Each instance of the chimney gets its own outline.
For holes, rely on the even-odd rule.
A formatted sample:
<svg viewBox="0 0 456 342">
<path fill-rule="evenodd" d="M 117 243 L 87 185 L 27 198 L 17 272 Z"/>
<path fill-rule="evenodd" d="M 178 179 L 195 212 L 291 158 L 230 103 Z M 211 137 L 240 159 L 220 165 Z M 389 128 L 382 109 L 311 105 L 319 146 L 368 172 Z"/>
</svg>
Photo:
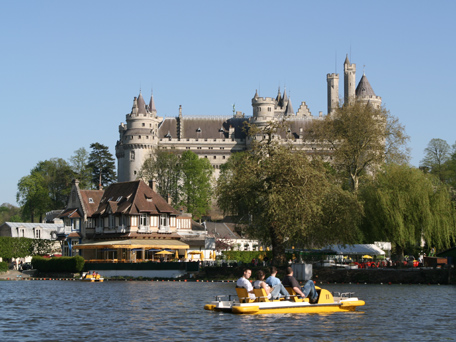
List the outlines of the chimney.
<svg viewBox="0 0 456 342">
<path fill-rule="evenodd" d="M 153 180 L 149 180 L 149 186 L 154 192 L 158 192 L 156 190 L 156 182 Z"/>
</svg>

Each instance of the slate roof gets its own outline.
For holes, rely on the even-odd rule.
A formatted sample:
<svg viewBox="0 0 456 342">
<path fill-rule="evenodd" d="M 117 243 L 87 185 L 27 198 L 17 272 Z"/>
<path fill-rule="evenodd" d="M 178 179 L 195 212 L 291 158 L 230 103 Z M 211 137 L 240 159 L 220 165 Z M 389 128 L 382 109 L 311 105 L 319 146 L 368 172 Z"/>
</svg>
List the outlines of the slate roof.
<svg viewBox="0 0 456 342">
<path fill-rule="evenodd" d="M 159 128 L 159 138 L 178 138 L 178 120 L 182 120 L 182 134 L 181 139 L 229 139 L 229 131 L 230 127 L 234 127 L 235 139 L 245 139 L 246 135 L 243 130 L 244 122 L 248 120 L 247 118 L 236 118 L 232 117 L 228 118 L 218 117 L 209 117 L 207 118 L 199 117 L 193 118 L 165 118 Z"/>
<path fill-rule="evenodd" d="M 94 213 L 94 215 L 103 215 L 109 213 L 120 213 L 132 215 L 143 213 L 155 214 L 166 213 L 173 215 L 177 215 L 181 214 L 165 201 L 160 195 L 155 192 L 141 180 L 135 180 L 137 181 L 124 182 L 111 184 L 104 192 L 103 196 L 100 201 L 98 208 Z"/>
<path fill-rule="evenodd" d="M 376 96 L 370 84 L 365 75 L 363 75 L 356 89 L 356 93 L 355 91 L 356 96 L 362 97 L 363 96 Z"/>
</svg>

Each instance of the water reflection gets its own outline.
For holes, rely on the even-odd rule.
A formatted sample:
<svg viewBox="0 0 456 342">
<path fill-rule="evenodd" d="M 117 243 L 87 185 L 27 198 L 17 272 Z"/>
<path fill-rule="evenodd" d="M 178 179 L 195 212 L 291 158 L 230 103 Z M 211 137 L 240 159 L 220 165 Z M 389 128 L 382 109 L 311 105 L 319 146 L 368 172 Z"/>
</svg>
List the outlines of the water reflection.
<svg viewBox="0 0 456 342">
<path fill-rule="evenodd" d="M 332 284 L 322 286 L 331 291 L 346 292 L 355 291 L 357 296 L 366 301 L 367 305 L 359 311 L 327 314 L 296 314 L 243 316 L 205 311 L 203 306 L 219 294 L 235 294 L 234 283 L 137 282 L 121 282 L 89 283 L 62 281 L 2 281 L 0 285 L 2 295 L 0 299 L 0 341 L 75 341 L 88 340 L 111 341 L 184 341 L 193 340 L 250 341 L 278 340 L 283 341 L 353 341 L 422 341 L 454 338 L 456 330 L 452 322 L 455 313 L 454 302 L 456 286 L 401 285 L 350 285 Z"/>
</svg>

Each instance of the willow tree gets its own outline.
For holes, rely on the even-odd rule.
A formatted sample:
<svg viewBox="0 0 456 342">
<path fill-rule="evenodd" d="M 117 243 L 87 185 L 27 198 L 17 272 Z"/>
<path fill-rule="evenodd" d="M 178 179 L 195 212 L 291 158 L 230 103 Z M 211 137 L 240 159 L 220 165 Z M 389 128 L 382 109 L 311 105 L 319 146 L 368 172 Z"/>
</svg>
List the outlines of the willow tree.
<svg viewBox="0 0 456 342">
<path fill-rule="evenodd" d="M 272 245 L 274 264 L 281 264 L 285 262 L 285 245 L 305 245 L 311 247 L 316 247 L 331 243 L 355 243 L 358 237 L 357 222 L 361 213 L 361 207 L 353 194 L 344 191 L 333 182 L 322 162 L 318 160 L 310 161 L 303 151 L 295 151 L 289 146 L 281 144 L 274 138 L 281 124 L 277 123 L 263 128 L 251 126 L 249 132 L 253 146 L 249 151 L 233 155 L 221 170 L 216 189 L 217 204 L 226 213 L 237 216 L 239 222 L 245 226 L 245 232 L 249 237 L 258 239 L 263 243 Z"/>
<path fill-rule="evenodd" d="M 360 179 L 366 172 L 382 165 L 385 161 L 394 162 L 401 162 L 407 160 L 408 152 L 405 146 L 408 139 L 403 126 L 383 107 L 378 108 L 360 101 L 355 101 L 347 105 L 340 105 L 331 115 L 327 115 L 323 120 L 314 120 L 308 128 L 308 133 L 317 143 L 319 148 L 322 148 L 332 155 L 332 165 L 345 178 L 349 179 L 350 188 L 354 193 L 358 190 Z"/>
<path fill-rule="evenodd" d="M 397 254 L 401 256 L 406 248 L 414 248 L 420 245 L 422 238 L 428 246 L 440 249 L 449 247 L 451 242 L 456 237 L 455 210 L 451 200 L 448 188 L 432 175 L 425 175 L 419 170 L 403 164 L 387 164 L 383 168 L 370 183 L 365 185 L 360 191 L 360 196 L 364 202 L 365 218 L 361 228 L 367 241 L 390 241 L 395 245 Z"/>
</svg>

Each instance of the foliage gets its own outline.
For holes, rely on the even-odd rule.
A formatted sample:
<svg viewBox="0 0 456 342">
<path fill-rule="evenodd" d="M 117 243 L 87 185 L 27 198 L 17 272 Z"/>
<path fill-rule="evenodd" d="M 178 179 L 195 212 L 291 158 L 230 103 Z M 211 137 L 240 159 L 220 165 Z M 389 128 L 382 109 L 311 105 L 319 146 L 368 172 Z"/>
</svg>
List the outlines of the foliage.
<svg viewBox="0 0 456 342">
<path fill-rule="evenodd" d="M 210 210 L 210 205 L 212 193 L 212 187 L 211 180 L 213 169 L 208 159 L 198 157 L 198 155 L 191 151 L 185 151 L 182 155 L 180 162 L 180 167 L 182 174 L 182 181 L 180 186 L 181 192 L 181 200 L 180 204 L 187 206 L 187 211 L 192 213 L 196 218 L 200 218 Z"/>
<path fill-rule="evenodd" d="M 221 171 L 216 190 L 217 202 L 221 209 L 238 217 L 239 222 L 245 225 L 245 232 L 251 238 L 258 238 L 262 244 L 272 245 L 274 263 L 281 264 L 285 262 L 285 244 L 314 246 L 332 243 L 354 243 L 358 238 L 357 225 L 362 209 L 355 196 L 339 188 L 320 160 L 309 161 L 304 152 L 292 150 L 289 146 L 278 144 L 274 137 L 277 131 L 283 127 L 281 123 L 271 123 L 262 130 L 251 125 L 249 133 L 253 138 L 251 151 L 238 154 L 232 157 Z"/>
<path fill-rule="evenodd" d="M 52 252 L 52 248 L 55 242 L 51 240 L 39 239 L 34 239 L 19 237 L 20 238 L 12 237 L 0 237 L 0 257 L 8 259 L 15 258 L 21 258 L 29 256 L 50 254 Z"/>
<path fill-rule="evenodd" d="M 90 187 L 91 179 L 91 170 L 88 165 L 89 159 L 89 154 L 87 150 L 83 147 L 82 147 L 75 151 L 74 150 L 74 155 L 70 157 L 69 161 L 72 169 L 75 174 L 75 176 L 79 181 L 79 185 L 81 189 L 87 189 Z"/>
<path fill-rule="evenodd" d="M 8 203 L 3 203 L 0 207 L 0 224 L 4 223 L 5 222 L 19 222 L 21 221 L 20 212 L 20 208 L 19 208 Z"/>
<path fill-rule="evenodd" d="M 422 237 L 428 246 L 434 246 L 438 249 L 449 247 L 452 240 L 456 237 L 455 210 L 451 202 L 450 195 L 447 187 L 432 176 L 423 174 L 420 170 L 401 164 L 387 164 L 370 183 L 365 185 L 359 193 L 364 202 L 365 217 L 362 227 L 366 242 L 379 241 L 391 241 L 396 245 L 398 254 L 402 254 L 407 247 L 419 245 Z"/>
<path fill-rule="evenodd" d="M 157 150 L 155 153 L 155 157 L 146 159 L 139 173 L 139 178 L 143 179 L 146 183 L 150 180 L 155 180 L 157 184 L 157 191 L 165 200 L 170 194 L 173 204 L 179 203 L 179 189 L 178 185 L 181 178 L 180 155 L 173 152 L 162 150 Z"/>
<path fill-rule="evenodd" d="M 41 272 L 66 272 L 77 273 L 82 271 L 85 263 L 84 258 L 80 256 L 68 257 L 45 258 L 38 256 L 32 257 L 32 264 L 33 268 Z"/>
<path fill-rule="evenodd" d="M 31 255 L 30 251 L 33 243 L 33 239 L 26 238 L 0 237 L 0 257 L 5 259 L 18 258 L 23 258 Z"/>
<path fill-rule="evenodd" d="M 17 201 L 21 205 L 22 219 L 34 222 L 36 217 L 39 216 L 39 221 L 42 222 L 42 216 L 48 211 L 60 208 L 64 208 L 67 204 L 69 195 L 71 191 L 71 182 L 74 177 L 74 173 L 66 161 L 60 158 L 52 158 L 52 159 L 40 162 L 31 170 L 31 174 L 23 177 L 19 180 L 18 184 Z"/>
<path fill-rule="evenodd" d="M 41 216 L 45 214 L 50 206 L 50 200 L 48 191 L 46 187 L 43 175 L 36 173 L 31 173 L 33 174 L 21 178 L 18 183 L 17 201 L 21 207 L 21 212 L 22 218 L 26 221 L 34 222 L 36 216 L 39 216 L 41 222 Z"/>
<path fill-rule="evenodd" d="M 371 105 L 358 101 L 346 105 L 340 105 L 333 114 L 327 116 L 322 120 L 314 120 L 308 130 L 309 136 L 317 141 L 320 146 L 326 146 L 332 153 L 334 167 L 344 179 L 348 179 L 352 191 L 357 192 L 361 176 L 372 170 L 387 161 L 406 161 L 408 151 L 404 147 L 408 139 L 404 131 L 403 126 L 399 124 L 397 119 L 391 116 L 385 108 L 375 108 Z"/>
<path fill-rule="evenodd" d="M 271 261 L 272 255 L 273 257 L 272 252 L 262 251 L 223 251 L 222 254 L 226 260 L 234 260 L 238 262 L 245 263 L 251 263 L 253 259 L 255 259 L 261 261 L 266 257 Z"/>
<path fill-rule="evenodd" d="M 8 270 L 8 263 L 6 262 L 0 262 L 0 272 L 7 272 Z"/>
<path fill-rule="evenodd" d="M 93 143 L 89 146 L 92 150 L 90 154 L 88 159 L 89 163 L 88 166 L 91 171 L 91 178 L 92 188 L 97 189 L 100 187 L 98 186 L 106 187 L 112 183 L 116 181 L 115 162 L 114 158 L 110 152 L 108 147 L 97 142 L 98 143 Z"/>
<path fill-rule="evenodd" d="M 435 175 L 443 182 L 455 188 L 456 188 L 456 143 L 451 146 L 444 140 L 440 139 L 432 139 L 428 144 L 424 151 L 425 155 L 421 162 L 421 167 L 424 171 Z"/>
<path fill-rule="evenodd" d="M 54 158 L 39 163 L 32 171 L 32 173 L 39 173 L 44 176 L 45 185 L 48 191 L 49 196 L 51 200 L 49 210 L 60 208 L 64 208 L 67 204 L 72 185 L 72 180 L 74 179 L 75 175 L 69 164 L 64 159 L 58 158 Z"/>
<path fill-rule="evenodd" d="M 53 251 L 54 241 L 52 240 L 40 239 L 30 239 L 32 240 L 30 245 L 29 254 L 27 255 L 42 255 L 51 254 Z"/>
</svg>

